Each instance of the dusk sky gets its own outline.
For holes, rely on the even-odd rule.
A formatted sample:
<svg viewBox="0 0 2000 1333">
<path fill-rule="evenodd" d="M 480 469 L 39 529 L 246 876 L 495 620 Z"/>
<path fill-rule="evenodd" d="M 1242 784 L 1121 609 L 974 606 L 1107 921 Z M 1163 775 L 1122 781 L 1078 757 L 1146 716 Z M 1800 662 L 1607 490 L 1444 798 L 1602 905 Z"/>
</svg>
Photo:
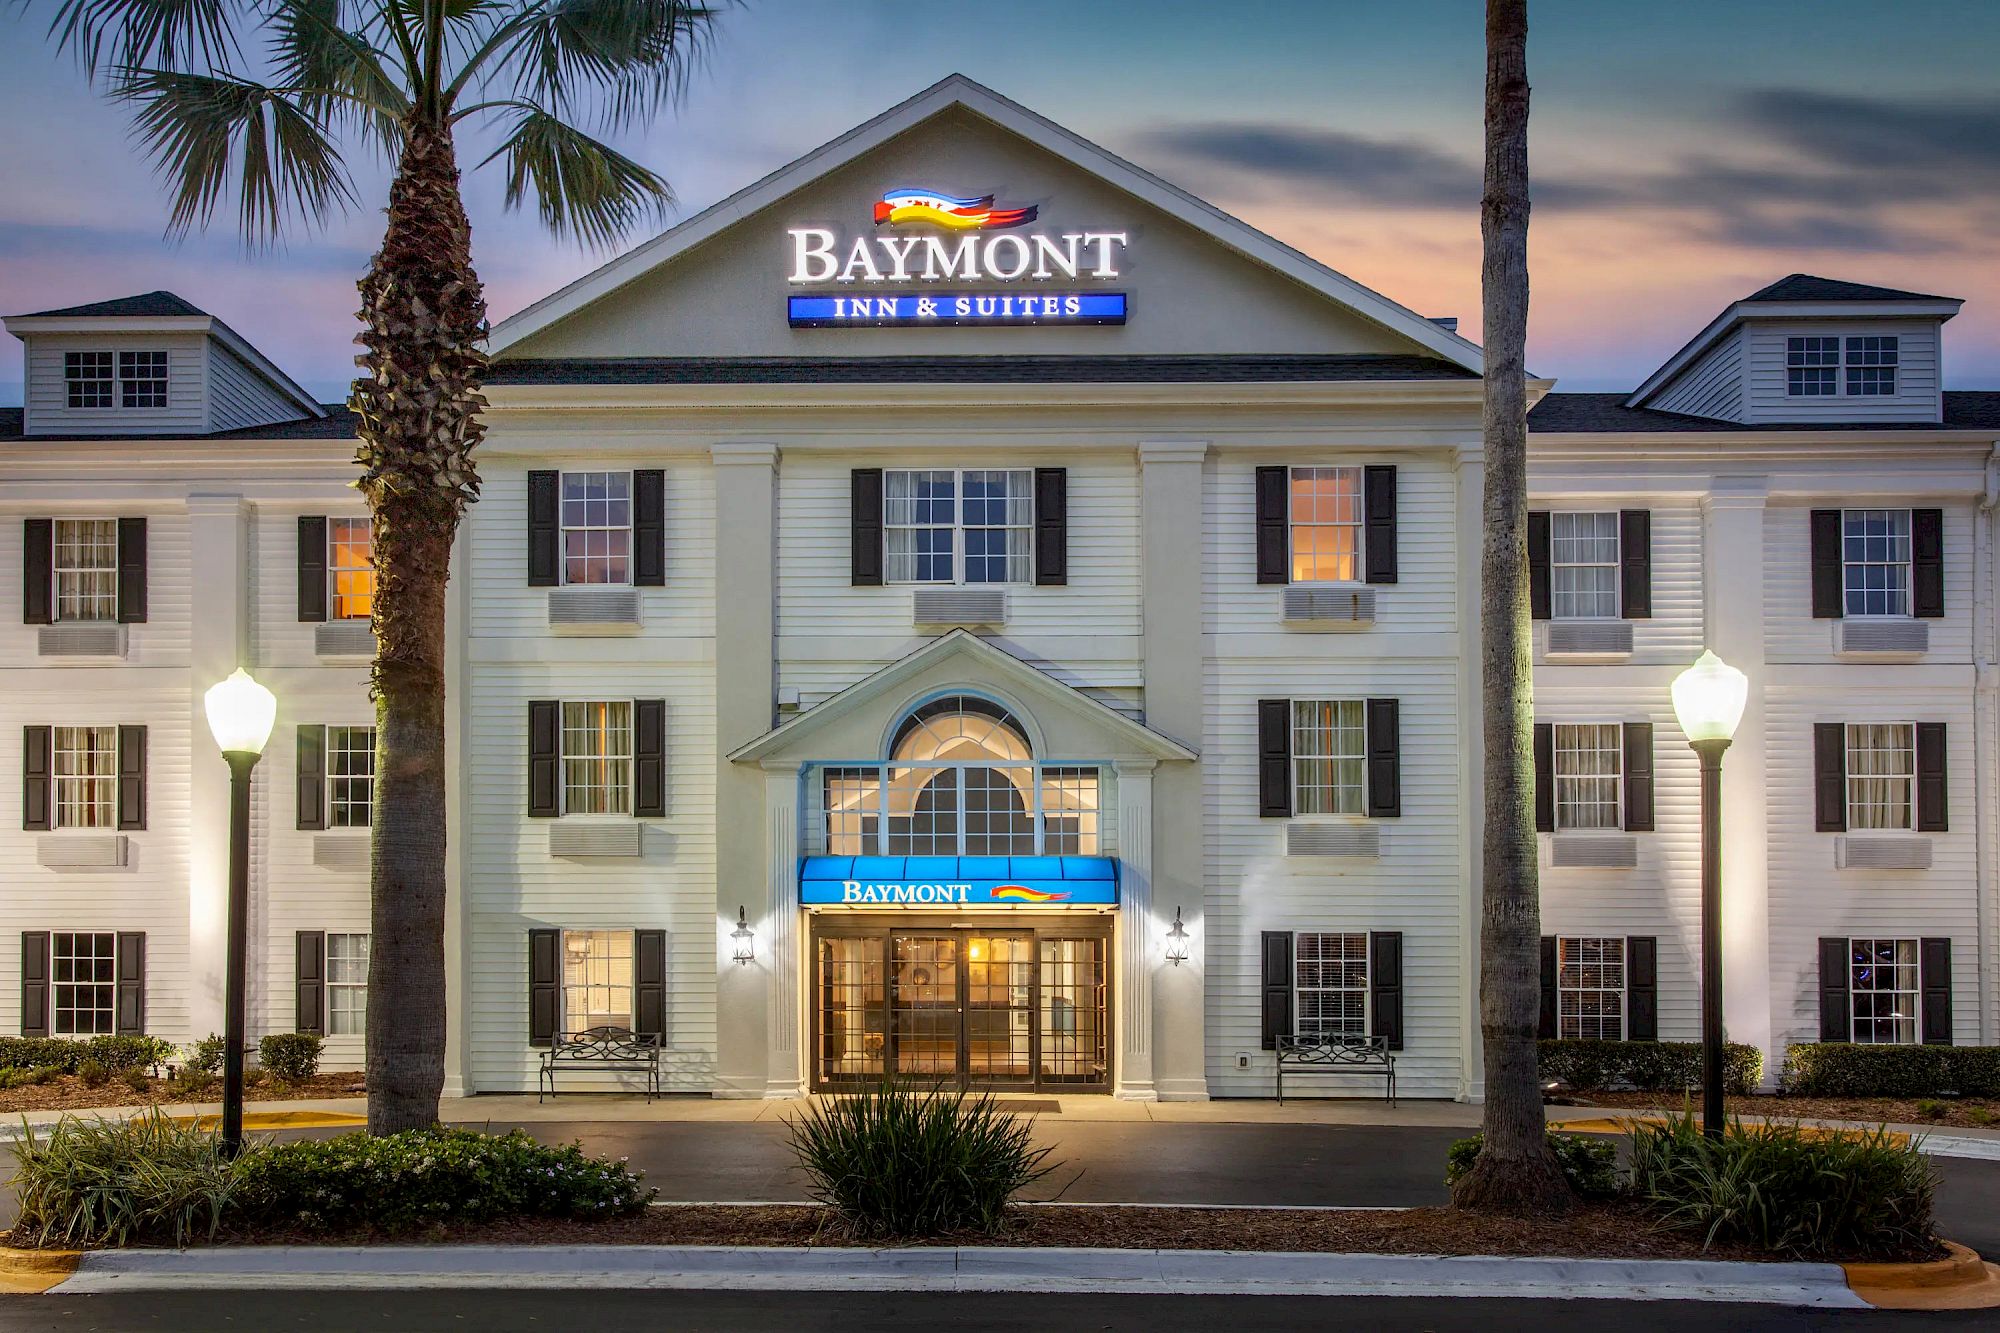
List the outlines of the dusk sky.
<svg viewBox="0 0 2000 1333">
<path fill-rule="evenodd" d="M 1964 298 L 1966 310 L 1946 328 L 1948 387 L 2000 386 L 2000 0 L 1531 0 L 1532 368 L 1575 390 L 1630 388 L 1730 301 L 1798 270 Z M 1478 218 L 1483 6 L 1476 0 L 1401 0 L 1400 4 L 1051 0 L 964 4 L 896 0 L 758 0 L 730 14 L 682 106 L 619 145 L 673 181 L 684 218 L 950 73 L 961 72 L 1187 188 L 1424 315 L 1459 315 L 1463 333 L 1478 338 Z M 280 252 L 247 254 L 226 218 L 182 242 L 163 238 L 167 196 L 127 134 L 127 120 L 42 40 L 48 6 L 0 16 L 0 107 L 13 131 L 0 138 L 0 310 L 10 314 L 167 287 L 226 320 L 319 395 L 344 398 L 357 278 L 381 228 L 367 209 L 298 231 Z M 504 214 L 492 169 L 469 179 L 477 259 L 496 321 L 609 258 L 549 240 L 531 217 Z M 385 170 L 355 146 L 357 191 L 372 204 L 385 194 Z M 0 403 L 19 403 L 19 344 L 0 352 Z M 475 135 L 460 158 L 483 156 Z"/>
</svg>

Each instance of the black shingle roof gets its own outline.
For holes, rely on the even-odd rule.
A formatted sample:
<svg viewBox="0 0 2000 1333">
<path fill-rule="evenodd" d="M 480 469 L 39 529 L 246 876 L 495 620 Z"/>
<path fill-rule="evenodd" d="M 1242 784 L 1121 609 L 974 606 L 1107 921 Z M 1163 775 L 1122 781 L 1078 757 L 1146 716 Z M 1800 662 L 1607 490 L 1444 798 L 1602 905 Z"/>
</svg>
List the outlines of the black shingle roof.
<svg viewBox="0 0 2000 1333">
<path fill-rule="evenodd" d="M 1029 356 L 692 358 L 578 358 L 501 360 L 491 367 L 487 382 L 499 385 L 618 384 L 1151 383 L 1241 383 L 1474 378 L 1472 372 L 1443 360 L 1418 356 L 1363 355 L 1169 356 Z"/>
<path fill-rule="evenodd" d="M 1917 300 L 1947 300 L 1954 299 L 1797 273 L 1792 273 L 1743 299 L 1747 301 L 1790 302 L 1813 301 L 1846 302 Z"/>
<path fill-rule="evenodd" d="M 156 318 L 190 316 L 203 316 L 207 313 L 175 294 L 163 289 L 141 294 L 77 306 L 34 312 L 31 317 L 119 317 Z"/>
<path fill-rule="evenodd" d="M 109 436 L 66 437 L 59 431 L 34 438 L 126 438 L 137 441 L 182 442 L 200 440 L 269 440 L 312 439 L 351 440 L 356 438 L 354 416 L 342 404 L 321 404 L 327 416 L 244 428 L 204 435 L 182 433 L 162 435 L 135 433 L 129 437 Z M 0 408 L 0 441 L 23 439 L 23 408 Z"/>
<path fill-rule="evenodd" d="M 1966 430 L 2000 430 L 2000 391 L 1945 391 L 1943 423 L 1910 422 L 1770 423 L 1746 424 L 1644 408 L 1626 408 L 1627 393 L 1550 393 L 1529 414 L 1529 430 L 1536 433 L 1727 433 L 1783 431 Z"/>
</svg>

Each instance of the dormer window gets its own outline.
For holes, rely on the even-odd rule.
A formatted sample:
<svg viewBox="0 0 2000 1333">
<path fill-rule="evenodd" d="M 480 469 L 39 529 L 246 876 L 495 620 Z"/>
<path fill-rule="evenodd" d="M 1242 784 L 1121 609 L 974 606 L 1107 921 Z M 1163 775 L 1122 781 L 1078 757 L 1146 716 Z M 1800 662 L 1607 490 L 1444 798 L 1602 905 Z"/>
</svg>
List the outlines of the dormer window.
<svg viewBox="0 0 2000 1333">
<path fill-rule="evenodd" d="M 1898 338 L 1894 336 L 1856 336 L 1846 338 L 1846 393 L 1853 396 L 1894 396 L 1897 391 Z"/>
<path fill-rule="evenodd" d="M 121 406 L 129 409 L 164 408 L 168 405 L 168 353 L 163 350 L 125 351 L 118 354 Z"/>
<path fill-rule="evenodd" d="M 165 408 L 168 404 L 168 353 L 164 350 L 132 351 L 73 351 L 64 353 L 64 372 L 67 406 L 72 409 L 136 409 Z"/>
<path fill-rule="evenodd" d="M 1866 335 L 1845 337 L 1819 336 L 1788 337 L 1787 342 L 1787 394 L 1793 397 L 1838 396 L 1896 396 L 1898 389 L 1899 337 L 1892 335 Z"/>
<path fill-rule="evenodd" d="M 64 357 L 64 371 L 67 390 L 67 406 L 72 409 L 112 408 L 115 396 L 114 357 L 110 351 L 92 352 L 65 352 Z"/>
<path fill-rule="evenodd" d="M 1838 337 L 1803 336 L 1787 338 L 1787 392 L 1789 396 L 1832 396 L 1838 394 L 1838 379 L 1842 340 Z"/>
</svg>

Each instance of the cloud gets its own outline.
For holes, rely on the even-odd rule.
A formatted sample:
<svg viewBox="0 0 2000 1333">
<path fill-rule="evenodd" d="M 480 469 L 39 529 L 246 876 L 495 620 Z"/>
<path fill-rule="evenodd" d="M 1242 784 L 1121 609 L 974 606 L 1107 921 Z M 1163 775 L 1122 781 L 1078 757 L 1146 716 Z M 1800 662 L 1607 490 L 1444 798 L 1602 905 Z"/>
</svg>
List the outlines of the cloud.
<svg viewBox="0 0 2000 1333">
<path fill-rule="evenodd" d="M 1989 189 L 2000 176 L 2000 98 L 1923 98 L 1901 101 L 1811 90 L 1769 89 L 1743 93 L 1736 105 L 1737 121 L 1830 167 L 1854 172 L 1859 177 L 1921 175 L 1952 193 Z"/>
</svg>

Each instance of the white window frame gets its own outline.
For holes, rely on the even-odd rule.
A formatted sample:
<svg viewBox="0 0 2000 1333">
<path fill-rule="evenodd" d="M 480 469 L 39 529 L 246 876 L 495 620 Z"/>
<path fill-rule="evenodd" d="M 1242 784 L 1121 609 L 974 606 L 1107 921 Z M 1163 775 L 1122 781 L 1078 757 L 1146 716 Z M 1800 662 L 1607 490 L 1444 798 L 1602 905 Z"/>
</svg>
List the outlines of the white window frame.
<svg viewBox="0 0 2000 1333">
<path fill-rule="evenodd" d="M 625 929 L 566 928 L 560 931 L 558 942 L 560 978 L 558 1028 L 564 1034 L 576 1033 L 592 1025 L 588 1019 L 624 1019 L 619 1025 L 636 1031 L 636 931 Z M 592 1007 L 591 999 L 615 1000 L 619 991 L 624 991 L 625 1009 L 621 1012 L 608 1003 L 600 1009 Z M 572 996 L 580 993 L 583 999 L 581 1019 L 573 1013 Z M 618 981 L 615 971 L 621 962 L 624 967 L 624 981 Z M 606 953 L 597 954 L 595 946 L 609 946 Z M 572 940 L 582 943 L 583 949 L 573 949 Z"/>
<path fill-rule="evenodd" d="M 1629 1031 L 1629 940 L 1622 936 L 1558 936 L 1556 941 L 1557 959 L 1557 1036 L 1563 1039 L 1625 1040 Z M 1597 1014 L 1585 1015 L 1583 997 L 1596 997 L 1600 1008 Z M 1616 1017 L 1610 1019 L 1602 1007 L 1607 998 L 1616 996 Z M 1609 946 L 1616 946 L 1616 959 L 1609 957 Z M 1579 997 L 1573 1008 L 1566 1000 L 1572 996 Z M 1616 1035 L 1606 1036 L 1614 1022 Z M 1608 984 L 1615 969 L 1615 985 Z M 1585 956 L 1594 949 L 1597 957 Z"/>
<path fill-rule="evenodd" d="M 65 403 L 68 410 L 79 411 L 114 410 L 120 400 L 117 376 L 117 356 L 114 350 L 103 349 L 64 350 Z M 94 399 L 101 396 L 102 401 L 78 401 L 81 392 Z M 85 370 L 96 371 L 101 367 L 102 374 L 81 374 Z"/>
<path fill-rule="evenodd" d="M 170 404 L 170 355 L 166 349 L 120 349 L 117 354 L 117 404 L 123 410 L 162 410 Z M 140 358 L 147 358 L 147 372 L 157 363 L 158 374 L 138 374 Z M 135 401 L 135 397 L 143 393 L 147 401 Z"/>
<path fill-rule="evenodd" d="M 375 757 L 376 727 L 372 724 L 328 724 L 322 752 L 325 765 L 326 810 L 324 823 L 327 829 L 363 829 L 371 827 L 375 785 Z M 336 754 L 350 760 L 353 756 L 365 756 L 365 771 L 336 770 Z M 357 801 L 351 793 L 357 783 L 365 793 L 365 797 Z M 354 741 L 365 734 L 365 745 L 356 745 Z M 361 817 L 357 820 L 353 817 L 357 809 Z"/>
<path fill-rule="evenodd" d="M 372 524 L 367 516 L 328 516 L 326 530 L 327 607 L 330 620 L 368 620 L 371 616 L 376 577 L 372 559 Z M 363 537 L 360 549 L 365 555 L 360 563 L 344 563 L 341 558 L 343 550 L 355 550 L 351 538 L 344 544 L 340 533 L 351 532 L 357 524 Z M 341 591 L 340 580 L 343 574 L 364 575 L 367 593 L 348 595 Z M 364 597 L 370 609 L 356 613 L 347 609 L 347 602 Z"/>
<path fill-rule="evenodd" d="M 1554 788 L 1555 832 L 1610 832 L 1624 829 L 1623 724 L 1615 722 L 1577 721 L 1551 724 L 1551 763 Z M 1576 823 L 1577 812 L 1584 806 L 1601 812 L 1606 802 L 1583 798 L 1576 792 L 1579 785 L 1610 782 L 1610 823 Z M 1575 760 L 1586 755 L 1598 761 L 1609 753 L 1611 771 L 1607 774 L 1594 764 L 1588 772 L 1577 769 Z M 1596 734 L 1588 738 L 1579 734 L 1587 729 Z M 1607 748 L 1603 736 L 1607 731 L 1611 739 Z M 1565 756 L 1572 761 L 1565 772 Z"/>
<path fill-rule="evenodd" d="M 1620 619 L 1622 614 L 1622 521 L 1617 510 L 1560 510 L 1550 512 L 1550 586 L 1552 619 L 1566 621 L 1610 621 Z M 1563 607 L 1564 597 L 1575 599 L 1583 595 L 1574 589 L 1565 590 L 1561 585 L 1565 571 L 1609 569 L 1611 610 L 1607 613 L 1565 614 Z M 1611 554 L 1610 560 L 1566 560 L 1562 558 L 1565 543 L 1578 544 L 1588 541 L 1602 541 L 1601 537 L 1585 538 L 1559 532 L 1564 520 L 1573 521 L 1585 518 L 1610 521 Z"/>
<path fill-rule="evenodd" d="M 632 811 L 636 770 L 636 705 L 631 699 L 566 699 L 559 704 L 558 774 L 560 785 L 560 810 L 564 817 L 630 818 Z M 602 731 L 607 740 L 606 753 L 572 752 L 570 746 L 571 735 L 585 732 L 571 725 L 571 708 L 623 709 L 623 727 L 615 725 L 615 714 L 607 710 Z M 597 766 L 600 780 L 575 784 L 576 792 L 601 791 L 608 794 L 603 801 L 591 801 L 589 805 L 615 806 L 622 803 L 623 808 L 572 809 L 571 763 Z M 622 737 L 623 753 L 615 748 Z"/>
<path fill-rule="evenodd" d="M 77 829 L 101 832 L 115 830 L 118 822 L 118 728 L 114 725 L 82 724 L 56 724 L 51 726 L 51 826 L 56 829 Z M 74 744 L 80 735 L 87 744 Z M 97 743 L 100 738 L 108 738 L 103 745 Z"/>
<path fill-rule="evenodd" d="M 1897 721 L 1847 722 L 1843 727 L 1846 820 L 1849 831 L 1913 831 L 1915 827 L 1916 775 L 1916 735 L 1914 722 Z M 1865 743 L 1864 730 L 1892 728 L 1901 733 L 1894 743 L 1887 746 Z M 1900 784 L 1901 798 L 1878 800 L 1864 794 L 1863 783 L 1884 783 L 1891 791 Z M 1871 757 L 1866 767 L 1857 762 L 1858 755 Z"/>
<path fill-rule="evenodd" d="M 367 982 L 371 943 L 370 933 L 363 931 L 329 931 L 324 936 L 325 950 L 324 984 L 326 996 L 324 1019 L 326 1036 L 366 1036 Z M 351 967 L 358 964 L 359 980 L 353 980 Z M 345 1015 L 352 1020 L 344 1024 L 336 1020 L 336 1015 Z M 339 956 L 347 949 L 355 950 L 351 956 Z M 342 999 L 349 1002 L 344 1009 Z"/>
<path fill-rule="evenodd" d="M 51 525 L 51 605 L 55 623 L 112 624 L 117 618 L 119 573 L 118 564 L 118 519 L 98 516 L 71 516 L 53 518 Z M 65 565 L 65 548 L 77 546 L 74 537 L 66 543 L 64 529 L 86 524 L 108 531 L 108 540 L 91 540 L 85 548 L 94 552 L 109 551 L 108 556 L 98 556 L 104 563 Z M 84 589 L 67 595 L 68 600 L 87 601 L 93 610 L 101 609 L 104 613 L 91 615 L 65 614 L 65 577 L 83 582 Z"/>
<path fill-rule="evenodd" d="M 1366 816 L 1368 811 L 1367 708 L 1365 699 L 1290 699 L 1291 806 L 1294 816 Z M 1315 725 L 1316 719 L 1304 711 L 1328 707 L 1338 710 L 1354 709 L 1354 723 L 1350 728 L 1337 713 L 1324 730 Z M 1337 746 L 1326 753 L 1307 752 L 1301 739 L 1319 735 L 1323 730 Z M 1306 764 L 1327 764 L 1328 783 L 1306 783 Z M 1339 781 L 1340 765 L 1353 764 L 1359 779 L 1352 784 Z M 1342 808 L 1342 792 L 1353 791 L 1353 808 Z M 1303 799 L 1307 793 L 1329 792 L 1329 801 Z M 1337 747 L 1344 738 L 1351 738 L 1355 747 L 1352 752 Z M 1333 808 L 1305 808 L 1329 803 Z"/>
<path fill-rule="evenodd" d="M 926 586 L 1001 587 L 1034 582 L 1034 469 L 994 467 L 980 468 L 908 467 L 883 470 L 884 506 L 883 512 L 884 584 L 890 586 Z M 967 524 L 965 517 L 967 476 L 977 474 L 997 474 L 1009 477 L 1009 492 L 1017 481 L 1020 486 L 1020 522 Z M 900 499 L 915 504 L 916 497 L 893 497 L 891 477 L 949 476 L 951 480 L 950 519 L 940 522 L 895 521 L 893 507 Z M 894 552 L 894 533 L 942 531 L 950 533 L 950 578 L 897 577 L 898 561 L 907 561 L 913 573 L 918 554 Z M 1009 576 L 1001 580 L 968 578 L 968 533 L 974 531 L 1007 533 L 1009 550 L 1005 558 Z"/>
<path fill-rule="evenodd" d="M 1290 582 L 1312 586 L 1344 586 L 1363 583 L 1366 570 L 1366 500 L 1365 467 L 1354 464 L 1304 464 L 1288 466 L 1286 500 L 1287 536 L 1287 571 Z M 1298 538 L 1302 529 L 1351 530 L 1353 573 L 1347 578 L 1302 577 L 1299 572 L 1300 551 Z M 1353 519 L 1313 517 L 1302 521 L 1296 514 L 1294 487 L 1303 474 L 1332 474 L 1337 477 L 1351 477 L 1353 488 Z"/>
<path fill-rule="evenodd" d="M 1807 334 L 1786 336 L 1786 396 L 1793 398 L 1825 398 L 1841 396 L 1843 375 L 1843 338 L 1838 335 Z M 1795 371 L 1831 372 L 1826 391 L 1808 391 L 1802 387 L 1807 381 L 1793 375 Z M 1833 357 L 1831 361 L 1808 359 L 1829 356 Z M 1817 384 L 1821 380 L 1816 376 L 1811 382 Z"/>
<path fill-rule="evenodd" d="M 1293 1029 L 1300 1038 L 1328 1036 L 1366 1038 L 1373 1028 L 1370 945 L 1368 932 L 1342 931 L 1296 931 L 1293 940 Z M 1341 1012 L 1330 1019 L 1323 1014 L 1309 1017 L 1308 996 L 1357 997 L 1353 1012 Z M 1312 984 L 1307 984 L 1309 966 L 1331 970 L 1314 974 Z M 1308 941 L 1315 941 L 1313 957 L 1308 957 Z M 1326 984 L 1330 974 L 1341 984 Z M 1329 941 L 1337 951 L 1328 955 Z M 1339 1007 L 1344 1011 L 1349 1007 L 1344 1002 Z"/>
<path fill-rule="evenodd" d="M 1845 619 L 1907 620 L 1913 611 L 1913 559 L 1914 525 L 1913 510 L 1901 506 L 1843 508 L 1841 512 L 1841 609 Z M 1876 592 L 1893 592 L 1900 598 L 1901 610 L 1855 611 L 1850 609 L 1850 577 L 1856 570 L 1875 569 L 1900 570 L 1900 587 L 1893 589 L 1857 589 L 1864 596 Z M 1885 516 L 1893 522 L 1895 516 L 1901 516 L 1901 533 L 1891 531 L 1877 535 L 1864 532 L 1852 539 L 1863 543 L 1863 556 L 1868 555 L 1867 543 L 1885 541 L 1890 543 L 1892 557 L 1896 543 L 1900 541 L 1901 559 L 1849 559 L 1849 516 L 1859 516 L 1863 522 L 1876 515 Z"/>
<path fill-rule="evenodd" d="M 110 931 L 59 931 L 50 931 L 50 954 L 49 1031 L 52 1036 L 85 1036 L 116 1033 L 117 1021 L 117 934 Z M 89 963 L 93 971 L 104 974 L 77 981 L 73 972 L 78 960 Z M 92 1026 L 80 1030 L 75 1023 L 79 1013 L 93 1015 Z M 92 941 L 88 955 L 77 955 L 75 945 L 80 938 Z M 81 1008 L 77 1003 L 79 989 L 93 993 L 86 997 L 92 1002 Z M 71 971 L 71 980 L 62 980 L 66 963 Z M 67 955 L 62 947 L 66 941 L 71 946 Z"/>
<path fill-rule="evenodd" d="M 1864 334 L 1846 336 L 1843 341 L 1841 391 L 1843 395 L 1853 397 L 1896 397 L 1900 391 L 1900 335 Z M 1886 371 L 1886 389 L 1859 389 L 1856 384 L 1865 380 L 1867 371 Z"/>
<path fill-rule="evenodd" d="M 630 469 L 578 469 L 561 471 L 558 475 L 558 549 L 561 578 L 563 586 L 599 586 L 616 587 L 633 586 L 634 535 L 634 476 Z M 624 534 L 623 577 L 619 579 L 579 580 L 571 578 L 570 535 L 574 533 Z M 622 524 L 610 521 L 608 512 L 605 522 L 570 523 L 570 501 L 568 490 L 571 480 L 593 477 L 623 479 L 625 520 Z M 594 562 L 607 565 L 614 558 L 608 549 L 602 553 L 586 552 L 578 558 L 588 570 Z M 577 503 L 587 506 L 594 501 L 587 496 L 578 498 Z M 618 500 L 608 495 L 600 503 L 617 504 Z"/>
<path fill-rule="evenodd" d="M 1854 1044 L 1914 1045 L 1922 1043 L 1922 943 L 1916 938 L 1893 936 L 1849 937 L 1847 944 L 1849 1041 Z M 1892 964 L 1896 971 L 1891 986 L 1863 986 L 1856 984 L 1865 965 L 1856 962 L 1857 945 L 1866 943 L 1875 947 L 1888 942 L 1898 956 L 1906 944 L 1909 949 L 1909 963 L 1904 963 L 1899 956 Z M 1888 1015 L 1872 1014 L 1864 1017 L 1860 1011 L 1860 997 L 1884 995 L 1891 997 L 1891 1011 Z M 1882 1024 L 1895 1024 L 1908 1022 L 1908 1041 L 1892 1037 L 1886 1041 L 1878 1037 Z M 1908 1015 L 1894 1013 L 1895 997 L 1908 996 Z M 1905 969 L 1912 984 L 1907 988 L 1900 985 Z M 1863 1035 L 1863 1023 L 1871 1025 L 1868 1036 Z"/>
</svg>

